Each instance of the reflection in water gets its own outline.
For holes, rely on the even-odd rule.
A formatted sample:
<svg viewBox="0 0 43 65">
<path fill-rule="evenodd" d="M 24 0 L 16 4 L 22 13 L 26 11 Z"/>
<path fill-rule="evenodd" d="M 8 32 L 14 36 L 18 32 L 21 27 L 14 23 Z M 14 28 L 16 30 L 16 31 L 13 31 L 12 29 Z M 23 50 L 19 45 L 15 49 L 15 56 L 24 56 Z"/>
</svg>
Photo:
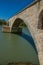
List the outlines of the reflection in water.
<svg viewBox="0 0 43 65">
<path fill-rule="evenodd" d="M 35 50 L 37 54 L 37 50 L 33 39 L 31 35 L 26 34 L 22 32 L 21 34 L 16 34 L 22 37 L 28 41 L 32 46 Z"/>
<path fill-rule="evenodd" d="M 21 34 L 17 34 L 22 37 L 30 43 L 35 50 L 37 54 L 37 50 L 33 39 L 30 32 L 27 28 L 28 27 L 24 27 L 23 29 L 22 27 L 22 31 Z"/>
<path fill-rule="evenodd" d="M 30 43 L 35 50 L 37 54 L 37 50 L 33 39 L 30 32 L 27 28 L 28 27 L 24 27 L 23 29 L 22 27 L 22 32 L 18 34 L 16 34 L 22 37 Z"/>
</svg>

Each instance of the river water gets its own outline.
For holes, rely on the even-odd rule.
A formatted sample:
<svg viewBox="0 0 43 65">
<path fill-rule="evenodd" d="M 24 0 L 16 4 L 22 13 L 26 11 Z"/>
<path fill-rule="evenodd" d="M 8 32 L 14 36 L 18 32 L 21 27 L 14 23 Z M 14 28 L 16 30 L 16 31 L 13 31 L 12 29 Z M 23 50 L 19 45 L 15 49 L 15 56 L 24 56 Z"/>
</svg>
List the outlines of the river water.
<svg viewBox="0 0 43 65">
<path fill-rule="evenodd" d="M 4 33 L 2 32 L 2 28 L 0 26 L 0 64 L 3 65 L 7 65 L 8 63 L 15 62 L 30 62 L 34 64 L 39 65 L 37 54 L 34 48 L 34 45 L 31 43 L 34 41 L 32 41 L 30 33 L 27 28 L 23 28 L 22 33 L 21 35 L 14 34 L 8 33 Z"/>
</svg>

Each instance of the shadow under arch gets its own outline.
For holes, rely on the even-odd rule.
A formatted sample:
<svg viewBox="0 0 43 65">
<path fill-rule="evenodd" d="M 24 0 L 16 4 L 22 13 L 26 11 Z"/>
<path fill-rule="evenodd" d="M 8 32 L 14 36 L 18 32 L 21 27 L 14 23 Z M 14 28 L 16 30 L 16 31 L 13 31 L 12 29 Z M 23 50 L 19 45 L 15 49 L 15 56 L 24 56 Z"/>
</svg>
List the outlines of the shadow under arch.
<svg viewBox="0 0 43 65">
<path fill-rule="evenodd" d="M 22 32 L 21 34 L 16 34 L 22 37 L 28 41 L 32 46 L 38 55 L 37 51 L 34 41 L 31 35 L 28 35 Z M 26 28 L 27 27 L 23 20 L 21 18 L 17 18 L 14 22 L 12 26 L 12 28 L 13 30 L 13 27 L 17 27 L 18 28 L 21 23 L 25 24 Z M 30 32 L 30 34 L 31 34 L 31 33 Z"/>
<path fill-rule="evenodd" d="M 38 29 L 43 29 L 43 9 L 42 9 L 39 15 L 38 25 Z"/>
<path fill-rule="evenodd" d="M 18 36 L 24 37 L 23 38 L 29 42 L 34 49 L 37 54 L 38 54 L 34 41 L 31 35 L 26 34 L 22 32 L 22 34 Z"/>
<path fill-rule="evenodd" d="M 24 23 L 24 22 L 21 18 L 17 18 L 14 22 L 12 26 L 13 27 L 19 27 L 19 25 L 23 25 Z"/>
</svg>

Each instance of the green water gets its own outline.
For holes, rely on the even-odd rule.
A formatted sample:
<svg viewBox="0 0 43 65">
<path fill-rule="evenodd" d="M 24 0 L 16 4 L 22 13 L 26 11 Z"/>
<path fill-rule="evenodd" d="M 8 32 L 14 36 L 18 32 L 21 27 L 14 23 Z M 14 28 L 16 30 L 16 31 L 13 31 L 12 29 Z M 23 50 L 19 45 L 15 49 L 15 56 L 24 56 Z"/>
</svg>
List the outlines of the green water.
<svg viewBox="0 0 43 65">
<path fill-rule="evenodd" d="M 23 38 L 22 34 L 21 36 L 16 34 L 6 33 L 2 33 L 1 28 L 0 29 L 0 63 L 1 65 L 5 65 L 10 62 L 29 62 L 33 63 L 37 65 L 39 65 L 37 54 L 33 47 L 32 46 L 29 42 L 30 41 L 28 41 L 24 38 Z M 28 35 L 30 34 L 26 28 L 24 28 L 23 30 L 23 34 L 24 32 L 27 36 Z"/>
</svg>

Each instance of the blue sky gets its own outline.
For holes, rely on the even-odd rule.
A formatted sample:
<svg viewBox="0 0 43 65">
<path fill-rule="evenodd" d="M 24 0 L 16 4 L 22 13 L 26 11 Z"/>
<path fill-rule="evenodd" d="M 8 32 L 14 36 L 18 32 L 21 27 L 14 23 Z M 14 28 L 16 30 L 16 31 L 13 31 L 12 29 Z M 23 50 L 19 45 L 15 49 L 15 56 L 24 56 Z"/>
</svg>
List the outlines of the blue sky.
<svg viewBox="0 0 43 65">
<path fill-rule="evenodd" d="M 6 20 L 10 17 L 14 15 L 25 7 L 30 4 L 34 1 L 36 0 L 0 0 L 0 19 L 6 19 Z"/>
</svg>

